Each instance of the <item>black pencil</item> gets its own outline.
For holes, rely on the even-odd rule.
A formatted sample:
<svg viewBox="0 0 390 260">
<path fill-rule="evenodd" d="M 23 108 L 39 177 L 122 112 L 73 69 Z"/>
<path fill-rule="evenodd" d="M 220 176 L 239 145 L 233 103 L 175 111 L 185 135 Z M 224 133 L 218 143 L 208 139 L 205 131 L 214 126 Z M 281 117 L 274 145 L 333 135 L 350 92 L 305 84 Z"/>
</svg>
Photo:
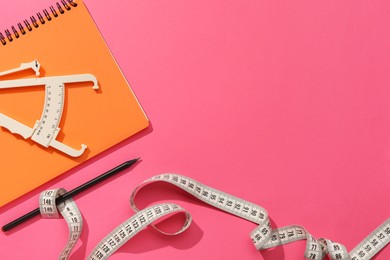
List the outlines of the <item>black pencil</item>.
<svg viewBox="0 0 390 260">
<path fill-rule="evenodd" d="M 95 185 L 114 175 L 136 163 L 140 159 L 138 158 L 128 161 L 127 161 L 120 165 L 104 173 L 72 190 L 60 196 L 56 200 L 56 204 L 58 204 Z M 17 226 L 22 223 L 40 214 L 39 208 L 37 208 L 7 224 L 2 227 L 2 232 L 6 232 Z"/>
</svg>

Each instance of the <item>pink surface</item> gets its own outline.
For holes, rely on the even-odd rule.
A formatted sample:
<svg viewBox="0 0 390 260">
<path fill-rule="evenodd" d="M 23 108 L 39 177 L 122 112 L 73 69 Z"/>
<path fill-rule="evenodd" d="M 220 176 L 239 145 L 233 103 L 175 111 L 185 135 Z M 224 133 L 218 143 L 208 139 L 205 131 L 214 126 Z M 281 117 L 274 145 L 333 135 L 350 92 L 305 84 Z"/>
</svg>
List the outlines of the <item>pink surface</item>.
<svg viewBox="0 0 390 260">
<path fill-rule="evenodd" d="M 102 1 L 84 0 L 153 124 L 149 129 L 8 205 L 0 209 L 0 225 L 4 224 L 36 207 L 39 190 L 55 187 L 71 188 L 129 159 L 140 156 L 143 160 L 135 168 L 77 197 L 76 201 L 85 219 L 85 230 L 71 259 L 83 259 L 108 232 L 134 214 L 129 205 L 130 192 L 142 181 L 158 173 L 171 172 L 186 175 L 208 185 L 260 205 L 268 210 L 274 227 L 296 224 L 302 225 L 315 237 L 326 237 L 341 243 L 351 250 L 367 235 L 389 217 L 390 181 L 389 167 L 390 157 L 390 3 L 384 1 L 174 1 Z M 157 186 L 143 197 L 148 201 L 175 201 L 193 214 L 194 224 L 183 234 L 176 237 L 166 237 L 148 229 L 118 251 L 111 259 L 303 259 L 305 242 L 298 242 L 264 252 L 256 252 L 248 235 L 254 224 L 206 206 L 165 185 Z M 64 220 L 45 220 L 38 217 L 6 234 L 0 232 L 0 259 L 55 259 L 65 245 L 67 230 Z M 7 27 L 49 5 L 51 0 L 32 1 L 14 0 L 1 3 L 0 28 Z M 390 248 L 385 248 L 375 259 L 390 259 Z"/>
</svg>

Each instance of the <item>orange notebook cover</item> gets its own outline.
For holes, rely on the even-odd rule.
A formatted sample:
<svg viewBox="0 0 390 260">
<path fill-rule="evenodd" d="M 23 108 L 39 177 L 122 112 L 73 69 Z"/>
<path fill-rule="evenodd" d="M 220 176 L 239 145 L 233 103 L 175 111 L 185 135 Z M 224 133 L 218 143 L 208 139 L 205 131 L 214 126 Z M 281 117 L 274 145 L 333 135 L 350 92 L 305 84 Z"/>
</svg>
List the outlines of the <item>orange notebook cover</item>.
<svg viewBox="0 0 390 260">
<path fill-rule="evenodd" d="M 1 164 L 0 177 L 0 207 L 103 151 L 140 131 L 148 126 L 148 119 L 85 6 L 81 0 L 75 1 L 66 0 L 41 11 L 36 16 L 0 33 L 0 53 L 1 57 L 0 68 L 0 125 L 0 156 Z M 34 68 L 25 68 L 20 64 L 37 60 L 41 66 L 39 77 L 35 73 Z M 81 151 L 82 143 L 88 147 L 79 155 L 71 156 L 61 151 L 64 145 L 69 150 Z M 97 80 L 98 90 L 94 88 L 93 77 Z M 38 142 L 37 137 L 45 140 Z M 81 74 L 85 76 L 73 76 Z M 16 129 L 11 129 L 16 125 Z"/>
</svg>

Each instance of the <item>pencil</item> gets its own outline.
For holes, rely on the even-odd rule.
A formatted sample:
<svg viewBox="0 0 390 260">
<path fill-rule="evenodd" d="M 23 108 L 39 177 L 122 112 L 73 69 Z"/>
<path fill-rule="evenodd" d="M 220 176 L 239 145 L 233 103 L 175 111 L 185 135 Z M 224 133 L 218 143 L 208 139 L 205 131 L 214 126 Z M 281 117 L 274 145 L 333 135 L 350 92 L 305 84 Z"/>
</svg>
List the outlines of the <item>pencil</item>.
<svg viewBox="0 0 390 260">
<path fill-rule="evenodd" d="M 131 166 L 141 158 L 139 158 L 127 161 L 108 171 L 85 183 L 64 194 L 56 199 L 56 205 L 70 198 L 91 187 L 118 173 L 123 170 Z M 28 213 L 3 226 L 2 229 L 3 232 L 6 232 L 17 226 L 34 217 L 40 214 L 39 208 L 36 208 Z"/>
</svg>

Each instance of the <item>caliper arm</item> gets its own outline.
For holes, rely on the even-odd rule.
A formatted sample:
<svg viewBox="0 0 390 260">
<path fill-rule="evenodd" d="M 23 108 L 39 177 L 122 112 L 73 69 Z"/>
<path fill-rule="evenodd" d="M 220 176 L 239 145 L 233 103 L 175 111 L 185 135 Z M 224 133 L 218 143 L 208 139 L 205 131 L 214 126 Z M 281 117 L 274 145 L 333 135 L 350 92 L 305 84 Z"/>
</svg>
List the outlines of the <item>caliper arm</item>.
<svg viewBox="0 0 390 260">
<path fill-rule="evenodd" d="M 37 86 L 48 85 L 59 84 L 64 83 L 64 84 L 68 83 L 89 82 L 93 82 L 93 89 L 99 89 L 98 83 L 96 77 L 91 74 L 75 74 L 77 75 L 58 76 L 54 76 L 38 78 L 17 79 L 13 80 L 4 80 L 0 81 L 0 89 L 10 88 L 25 87 Z"/>
<path fill-rule="evenodd" d="M 0 126 L 1 126 L 8 129 L 11 133 L 20 135 L 21 136 L 25 139 L 27 139 L 31 137 L 34 131 L 34 129 L 27 126 L 1 113 L 0 114 Z M 75 157 L 81 156 L 83 154 L 87 147 L 86 145 L 82 144 L 80 149 L 78 150 L 75 149 L 54 139 L 50 142 L 49 146 L 51 146 L 56 149 L 70 156 Z"/>
<path fill-rule="evenodd" d="M 8 129 L 11 133 L 20 135 L 25 139 L 26 139 L 32 136 L 33 132 L 33 129 L 1 113 L 0 114 L 0 126 L 1 126 Z"/>
<path fill-rule="evenodd" d="M 36 76 L 39 76 L 40 74 L 40 67 L 41 67 L 40 63 L 36 60 L 34 60 L 34 61 L 26 63 L 21 63 L 20 67 L 18 68 L 11 69 L 6 71 L 0 72 L 0 76 L 2 76 L 18 72 L 29 69 L 31 69 L 35 71 Z"/>
</svg>

